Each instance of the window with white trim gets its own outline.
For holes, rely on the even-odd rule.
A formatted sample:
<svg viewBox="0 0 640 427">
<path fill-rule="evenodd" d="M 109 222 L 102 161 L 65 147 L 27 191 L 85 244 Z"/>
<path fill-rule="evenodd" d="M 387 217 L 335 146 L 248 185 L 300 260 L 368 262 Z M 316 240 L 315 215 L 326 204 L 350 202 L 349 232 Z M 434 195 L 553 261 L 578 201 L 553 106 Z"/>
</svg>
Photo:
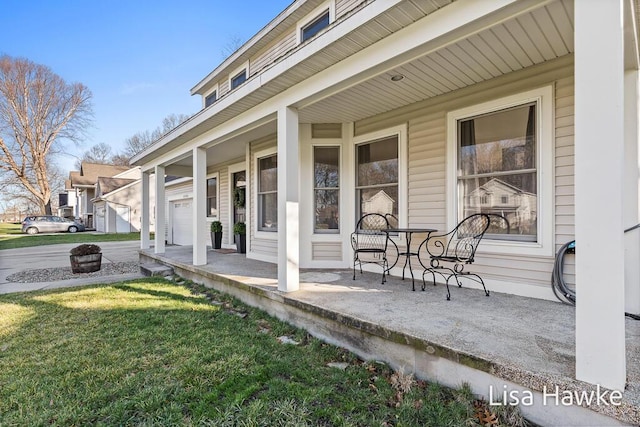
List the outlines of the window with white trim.
<svg viewBox="0 0 640 427">
<path fill-rule="evenodd" d="M 211 105 L 217 101 L 217 91 L 213 91 L 212 93 L 205 97 L 205 108 Z"/>
<path fill-rule="evenodd" d="M 305 26 L 301 30 L 301 43 L 313 37 L 325 28 L 329 26 L 330 20 L 330 12 L 328 8 L 327 10 L 311 22 Z"/>
<path fill-rule="evenodd" d="M 258 158 L 257 163 L 258 183 L 257 187 L 258 209 L 258 230 L 268 232 L 277 232 L 278 211 L 277 206 L 277 153 L 269 156 Z"/>
<path fill-rule="evenodd" d="M 314 233 L 338 233 L 340 212 L 339 208 L 340 190 L 340 146 L 314 146 L 313 150 L 314 162 Z"/>
<path fill-rule="evenodd" d="M 508 221 L 493 221 L 483 243 L 484 249 L 533 254 L 548 254 L 552 250 L 553 198 L 553 180 L 552 175 L 553 153 L 553 92 L 551 86 L 535 90 L 455 111 L 448 114 L 448 118 L 451 188 L 451 210 L 450 227 L 468 215 L 481 212 L 500 215 Z"/>
<path fill-rule="evenodd" d="M 356 218 L 368 213 L 391 214 L 398 218 L 399 204 L 399 135 L 393 135 L 378 140 L 361 143 L 356 146 Z"/>
<path fill-rule="evenodd" d="M 216 176 L 207 179 L 207 197 L 206 201 L 207 217 L 212 218 L 218 218 L 218 177 Z"/>
<path fill-rule="evenodd" d="M 247 79 L 247 70 L 245 69 L 233 77 L 231 79 L 231 90 L 232 90 L 243 84 Z"/>
</svg>

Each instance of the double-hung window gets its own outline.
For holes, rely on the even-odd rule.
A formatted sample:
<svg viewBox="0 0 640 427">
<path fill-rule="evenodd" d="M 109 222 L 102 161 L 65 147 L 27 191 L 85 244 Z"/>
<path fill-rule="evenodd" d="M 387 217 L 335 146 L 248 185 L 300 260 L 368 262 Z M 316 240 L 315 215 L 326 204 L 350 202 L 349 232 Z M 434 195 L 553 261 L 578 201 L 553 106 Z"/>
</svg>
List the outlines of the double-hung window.
<svg viewBox="0 0 640 427">
<path fill-rule="evenodd" d="M 448 118 L 450 153 L 453 162 L 451 172 L 453 187 L 451 211 L 455 214 L 452 223 L 457 222 L 469 215 L 479 212 L 503 216 L 506 220 L 494 220 L 485 237 L 485 248 L 502 244 L 503 249 L 532 253 L 546 253 L 552 250 L 553 196 L 552 180 L 553 144 L 553 124 L 552 89 L 547 87 L 449 113 Z"/>
<path fill-rule="evenodd" d="M 278 210 L 277 209 L 277 154 L 259 158 L 257 162 L 258 184 L 258 231 L 274 232 L 277 231 Z"/>
<path fill-rule="evenodd" d="M 314 163 L 314 233 L 339 233 L 339 217 L 340 177 L 339 173 L 340 167 L 340 147 L 336 146 L 315 146 L 313 151 Z"/>
<path fill-rule="evenodd" d="M 392 214 L 397 217 L 399 208 L 399 139 L 397 134 L 377 140 L 356 145 L 356 183 L 357 217 L 369 213 Z"/>
<path fill-rule="evenodd" d="M 207 217 L 214 218 L 218 218 L 218 193 L 217 176 L 207 179 L 207 198 L 206 203 L 207 213 Z"/>
</svg>

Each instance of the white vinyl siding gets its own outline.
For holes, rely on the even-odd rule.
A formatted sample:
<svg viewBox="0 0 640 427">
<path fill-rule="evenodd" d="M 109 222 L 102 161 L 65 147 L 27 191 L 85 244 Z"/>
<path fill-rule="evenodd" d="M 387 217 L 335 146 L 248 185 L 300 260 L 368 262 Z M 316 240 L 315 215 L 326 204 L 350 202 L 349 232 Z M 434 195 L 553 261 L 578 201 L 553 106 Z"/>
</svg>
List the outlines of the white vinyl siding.
<svg viewBox="0 0 640 427">
<path fill-rule="evenodd" d="M 256 55 L 251 58 L 249 62 L 250 66 L 249 75 L 252 76 L 273 63 L 279 58 L 283 56 L 296 46 L 296 40 L 295 27 L 290 30 L 283 37 Z"/>
<path fill-rule="evenodd" d="M 327 242 L 312 242 L 312 261 L 342 261 L 342 244 L 338 242 L 337 243 Z"/>
</svg>

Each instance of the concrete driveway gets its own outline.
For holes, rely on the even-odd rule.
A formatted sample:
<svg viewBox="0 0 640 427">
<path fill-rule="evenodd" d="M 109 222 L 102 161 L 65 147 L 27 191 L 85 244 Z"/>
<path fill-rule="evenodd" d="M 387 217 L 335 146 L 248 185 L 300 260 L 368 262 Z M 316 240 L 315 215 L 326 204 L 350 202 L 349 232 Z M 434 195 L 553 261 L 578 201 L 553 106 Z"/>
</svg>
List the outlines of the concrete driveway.
<svg viewBox="0 0 640 427">
<path fill-rule="evenodd" d="M 26 270 L 63 267 L 70 267 L 69 252 L 72 248 L 78 245 L 78 243 L 68 243 L 70 244 L 47 245 L 13 249 L 0 250 L 0 294 L 75 286 L 99 283 L 108 283 L 142 277 L 142 274 L 123 274 L 108 276 L 88 277 L 50 282 L 28 283 L 17 283 L 7 281 L 7 277 L 12 274 Z M 121 242 L 98 242 L 103 254 L 102 263 L 130 262 L 139 260 L 138 252 L 140 245 L 140 241 L 123 241 Z"/>
</svg>

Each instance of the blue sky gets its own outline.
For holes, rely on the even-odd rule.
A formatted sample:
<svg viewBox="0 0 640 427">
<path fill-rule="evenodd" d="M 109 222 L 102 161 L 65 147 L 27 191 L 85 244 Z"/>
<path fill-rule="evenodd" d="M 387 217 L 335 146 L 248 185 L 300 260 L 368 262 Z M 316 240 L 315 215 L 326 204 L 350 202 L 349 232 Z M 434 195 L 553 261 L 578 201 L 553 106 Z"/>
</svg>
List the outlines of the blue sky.
<svg viewBox="0 0 640 427">
<path fill-rule="evenodd" d="M 211 71 L 224 59 L 223 50 L 234 38 L 246 41 L 291 4 L 292 0 L 247 0 L 240 2 L 213 0 L 157 1 L 41 0 L 0 0 L 0 54 L 22 57 L 49 67 L 68 82 L 81 82 L 93 92 L 94 125 L 82 147 L 68 146 L 69 152 L 77 156 L 96 143 L 108 143 L 116 153 L 123 147 L 124 140 L 138 132 L 155 129 L 167 115 L 174 113 L 191 115 L 201 109 L 200 97 L 190 95 L 190 89 Z M 65 171 L 72 169 L 75 158 L 67 156 L 59 160 Z"/>
</svg>

